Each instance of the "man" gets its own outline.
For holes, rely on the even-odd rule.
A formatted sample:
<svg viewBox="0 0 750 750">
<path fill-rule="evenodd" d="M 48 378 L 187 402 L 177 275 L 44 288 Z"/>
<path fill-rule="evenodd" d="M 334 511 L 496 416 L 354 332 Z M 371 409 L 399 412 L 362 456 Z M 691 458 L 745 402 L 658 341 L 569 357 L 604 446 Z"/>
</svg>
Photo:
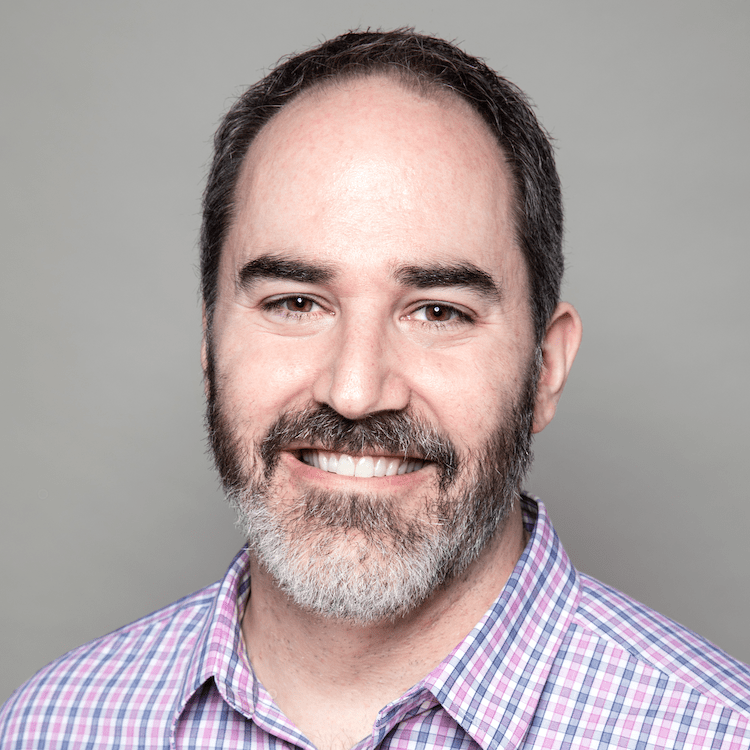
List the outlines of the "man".
<svg viewBox="0 0 750 750">
<path fill-rule="evenodd" d="M 572 569 L 541 505 L 518 491 L 530 461 L 530 438 L 551 420 L 580 342 L 581 324 L 575 309 L 560 300 L 562 215 L 559 185 L 549 144 L 521 92 L 474 59 L 443 41 L 400 32 L 347 34 L 283 63 L 235 104 L 220 128 L 205 197 L 202 254 L 207 422 L 218 471 L 249 542 L 222 582 L 73 652 L 46 668 L 11 698 L 0 717 L 1 747 L 353 747 L 750 747 L 750 671 L 698 637 Z"/>
</svg>

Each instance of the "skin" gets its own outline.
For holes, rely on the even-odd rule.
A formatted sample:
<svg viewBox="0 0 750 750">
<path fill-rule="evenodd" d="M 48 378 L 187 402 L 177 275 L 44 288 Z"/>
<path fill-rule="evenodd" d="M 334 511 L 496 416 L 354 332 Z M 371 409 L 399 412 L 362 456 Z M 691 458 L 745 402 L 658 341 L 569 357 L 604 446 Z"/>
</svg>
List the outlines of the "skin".
<svg viewBox="0 0 750 750">
<path fill-rule="evenodd" d="M 262 437 L 281 412 L 318 402 L 353 420 L 384 410 L 407 410 L 445 431 L 464 457 L 485 442 L 520 389 L 535 349 L 525 265 L 513 238 L 511 208 L 512 186 L 499 148 L 483 122 L 457 98 L 427 99 L 386 78 L 372 77 L 306 94 L 285 107 L 262 131 L 247 155 L 237 193 L 238 211 L 221 259 L 218 300 L 211 334 L 218 380 L 236 432 L 249 444 Z M 500 533 L 462 577 L 434 594 L 420 607 L 397 621 L 363 626 L 309 615 L 288 599 L 259 565 L 252 565 L 252 593 L 243 621 L 243 634 L 255 673 L 283 711 L 320 748 L 350 747 L 369 733 L 379 710 L 432 670 L 479 621 L 510 575 L 526 543 L 518 507 Z M 402 514 L 418 515 L 435 487 L 435 468 L 430 465 L 407 475 L 377 478 L 340 477 L 301 463 L 296 445 L 284 450 L 273 478 L 273 499 L 281 509 L 307 488 L 356 489 L 395 496 Z M 551 419 L 581 338 L 580 318 L 571 306 L 561 302 L 553 317 L 542 349 L 544 357 L 534 418 L 534 431 L 542 430 Z M 411 280 L 403 269 L 474 268 L 491 278 L 494 289 L 443 280 L 431 286 Z M 324 279 L 279 278 L 277 273 L 241 273 L 248 264 L 268 257 L 326 271 Z"/>
</svg>

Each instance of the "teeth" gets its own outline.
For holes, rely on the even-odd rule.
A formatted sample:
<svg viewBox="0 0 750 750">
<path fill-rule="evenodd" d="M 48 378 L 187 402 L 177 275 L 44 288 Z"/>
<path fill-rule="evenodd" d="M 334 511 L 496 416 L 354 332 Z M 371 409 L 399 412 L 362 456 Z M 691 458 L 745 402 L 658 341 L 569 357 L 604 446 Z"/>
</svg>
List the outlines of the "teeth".
<svg viewBox="0 0 750 750">
<path fill-rule="evenodd" d="M 346 454 L 342 454 L 338 461 L 336 472 L 338 475 L 345 476 L 355 476 L 355 462 L 353 458 Z"/>
<path fill-rule="evenodd" d="M 333 454 L 328 452 L 315 450 L 303 450 L 301 454 L 301 460 L 309 465 L 327 472 L 345 476 L 366 478 L 401 475 L 419 470 L 424 466 L 424 462 L 420 460 L 407 460 L 395 458 L 363 456 L 358 458 L 347 454 Z"/>
<path fill-rule="evenodd" d="M 374 460 L 370 457 L 362 457 L 357 460 L 354 475 L 358 477 L 369 478 L 374 476 Z"/>
<path fill-rule="evenodd" d="M 398 469 L 401 462 L 399 459 L 391 459 L 387 465 L 386 472 L 386 476 L 393 476 L 397 474 Z"/>
</svg>

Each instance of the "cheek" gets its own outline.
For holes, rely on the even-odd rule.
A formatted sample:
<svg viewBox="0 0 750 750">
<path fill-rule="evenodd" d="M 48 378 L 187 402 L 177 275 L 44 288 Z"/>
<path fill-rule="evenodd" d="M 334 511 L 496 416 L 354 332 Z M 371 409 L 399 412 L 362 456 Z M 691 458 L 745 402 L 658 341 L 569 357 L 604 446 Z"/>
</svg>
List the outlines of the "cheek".
<svg viewBox="0 0 750 750">
<path fill-rule="evenodd" d="M 217 376 L 226 394 L 225 398 L 233 404 L 235 408 L 246 412 L 248 416 L 255 416 L 267 412 L 276 415 L 287 407 L 309 400 L 310 388 L 315 375 L 315 357 L 303 342 L 256 334 L 250 336 L 243 336 L 236 340 L 224 340 L 215 355 Z"/>
<path fill-rule="evenodd" d="M 424 356 L 414 369 L 414 390 L 416 412 L 424 411 L 425 418 L 447 434 L 459 447 L 472 448 L 487 438 L 506 417 L 510 409 L 515 406 L 525 385 L 527 361 L 531 355 L 526 348 L 512 345 L 505 339 L 492 347 L 483 341 L 448 356 L 442 351 L 439 356 Z"/>
<path fill-rule="evenodd" d="M 497 371 L 476 351 L 467 350 L 459 354 L 448 356 L 425 357 L 414 370 L 413 385 L 415 411 L 425 411 L 424 417 L 449 436 L 457 445 L 470 446 L 481 436 L 487 434 L 496 422 L 499 405 Z"/>
</svg>

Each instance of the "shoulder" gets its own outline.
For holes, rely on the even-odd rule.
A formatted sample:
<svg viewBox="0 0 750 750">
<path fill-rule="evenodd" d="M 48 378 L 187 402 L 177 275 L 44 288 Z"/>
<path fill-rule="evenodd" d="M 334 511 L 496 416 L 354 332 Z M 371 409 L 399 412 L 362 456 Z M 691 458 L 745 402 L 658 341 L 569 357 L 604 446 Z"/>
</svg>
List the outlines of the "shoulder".
<svg viewBox="0 0 750 750">
<path fill-rule="evenodd" d="M 579 639 L 586 642 L 588 648 L 594 646 L 609 651 L 609 657 L 624 668 L 633 670 L 646 681 L 660 681 L 666 689 L 692 695 L 694 700 L 698 699 L 740 713 L 750 720 L 750 668 L 733 658 L 711 643 L 681 625 L 595 579 L 579 573 L 580 597 L 571 626 Z"/>
<path fill-rule="evenodd" d="M 89 716 L 120 712 L 134 705 L 150 705 L 152 712 L 172 704 L 191 662 L 193 652 L 215 600 L 219 584 L 214 584 L 115 631 L 69 652 L 45 667 L 14 693 L 0 712 L 0 747 L 12 747 L 23 738 L 34 738 L 34 746 L 46 746 L 49 731 L 54 738 L 65 736 L 60 727 L 76 727 L 76 732 L 85 731 Z M 80 743 L 84 736 L 68 736 L 71 748 Z"/>
</svg>

